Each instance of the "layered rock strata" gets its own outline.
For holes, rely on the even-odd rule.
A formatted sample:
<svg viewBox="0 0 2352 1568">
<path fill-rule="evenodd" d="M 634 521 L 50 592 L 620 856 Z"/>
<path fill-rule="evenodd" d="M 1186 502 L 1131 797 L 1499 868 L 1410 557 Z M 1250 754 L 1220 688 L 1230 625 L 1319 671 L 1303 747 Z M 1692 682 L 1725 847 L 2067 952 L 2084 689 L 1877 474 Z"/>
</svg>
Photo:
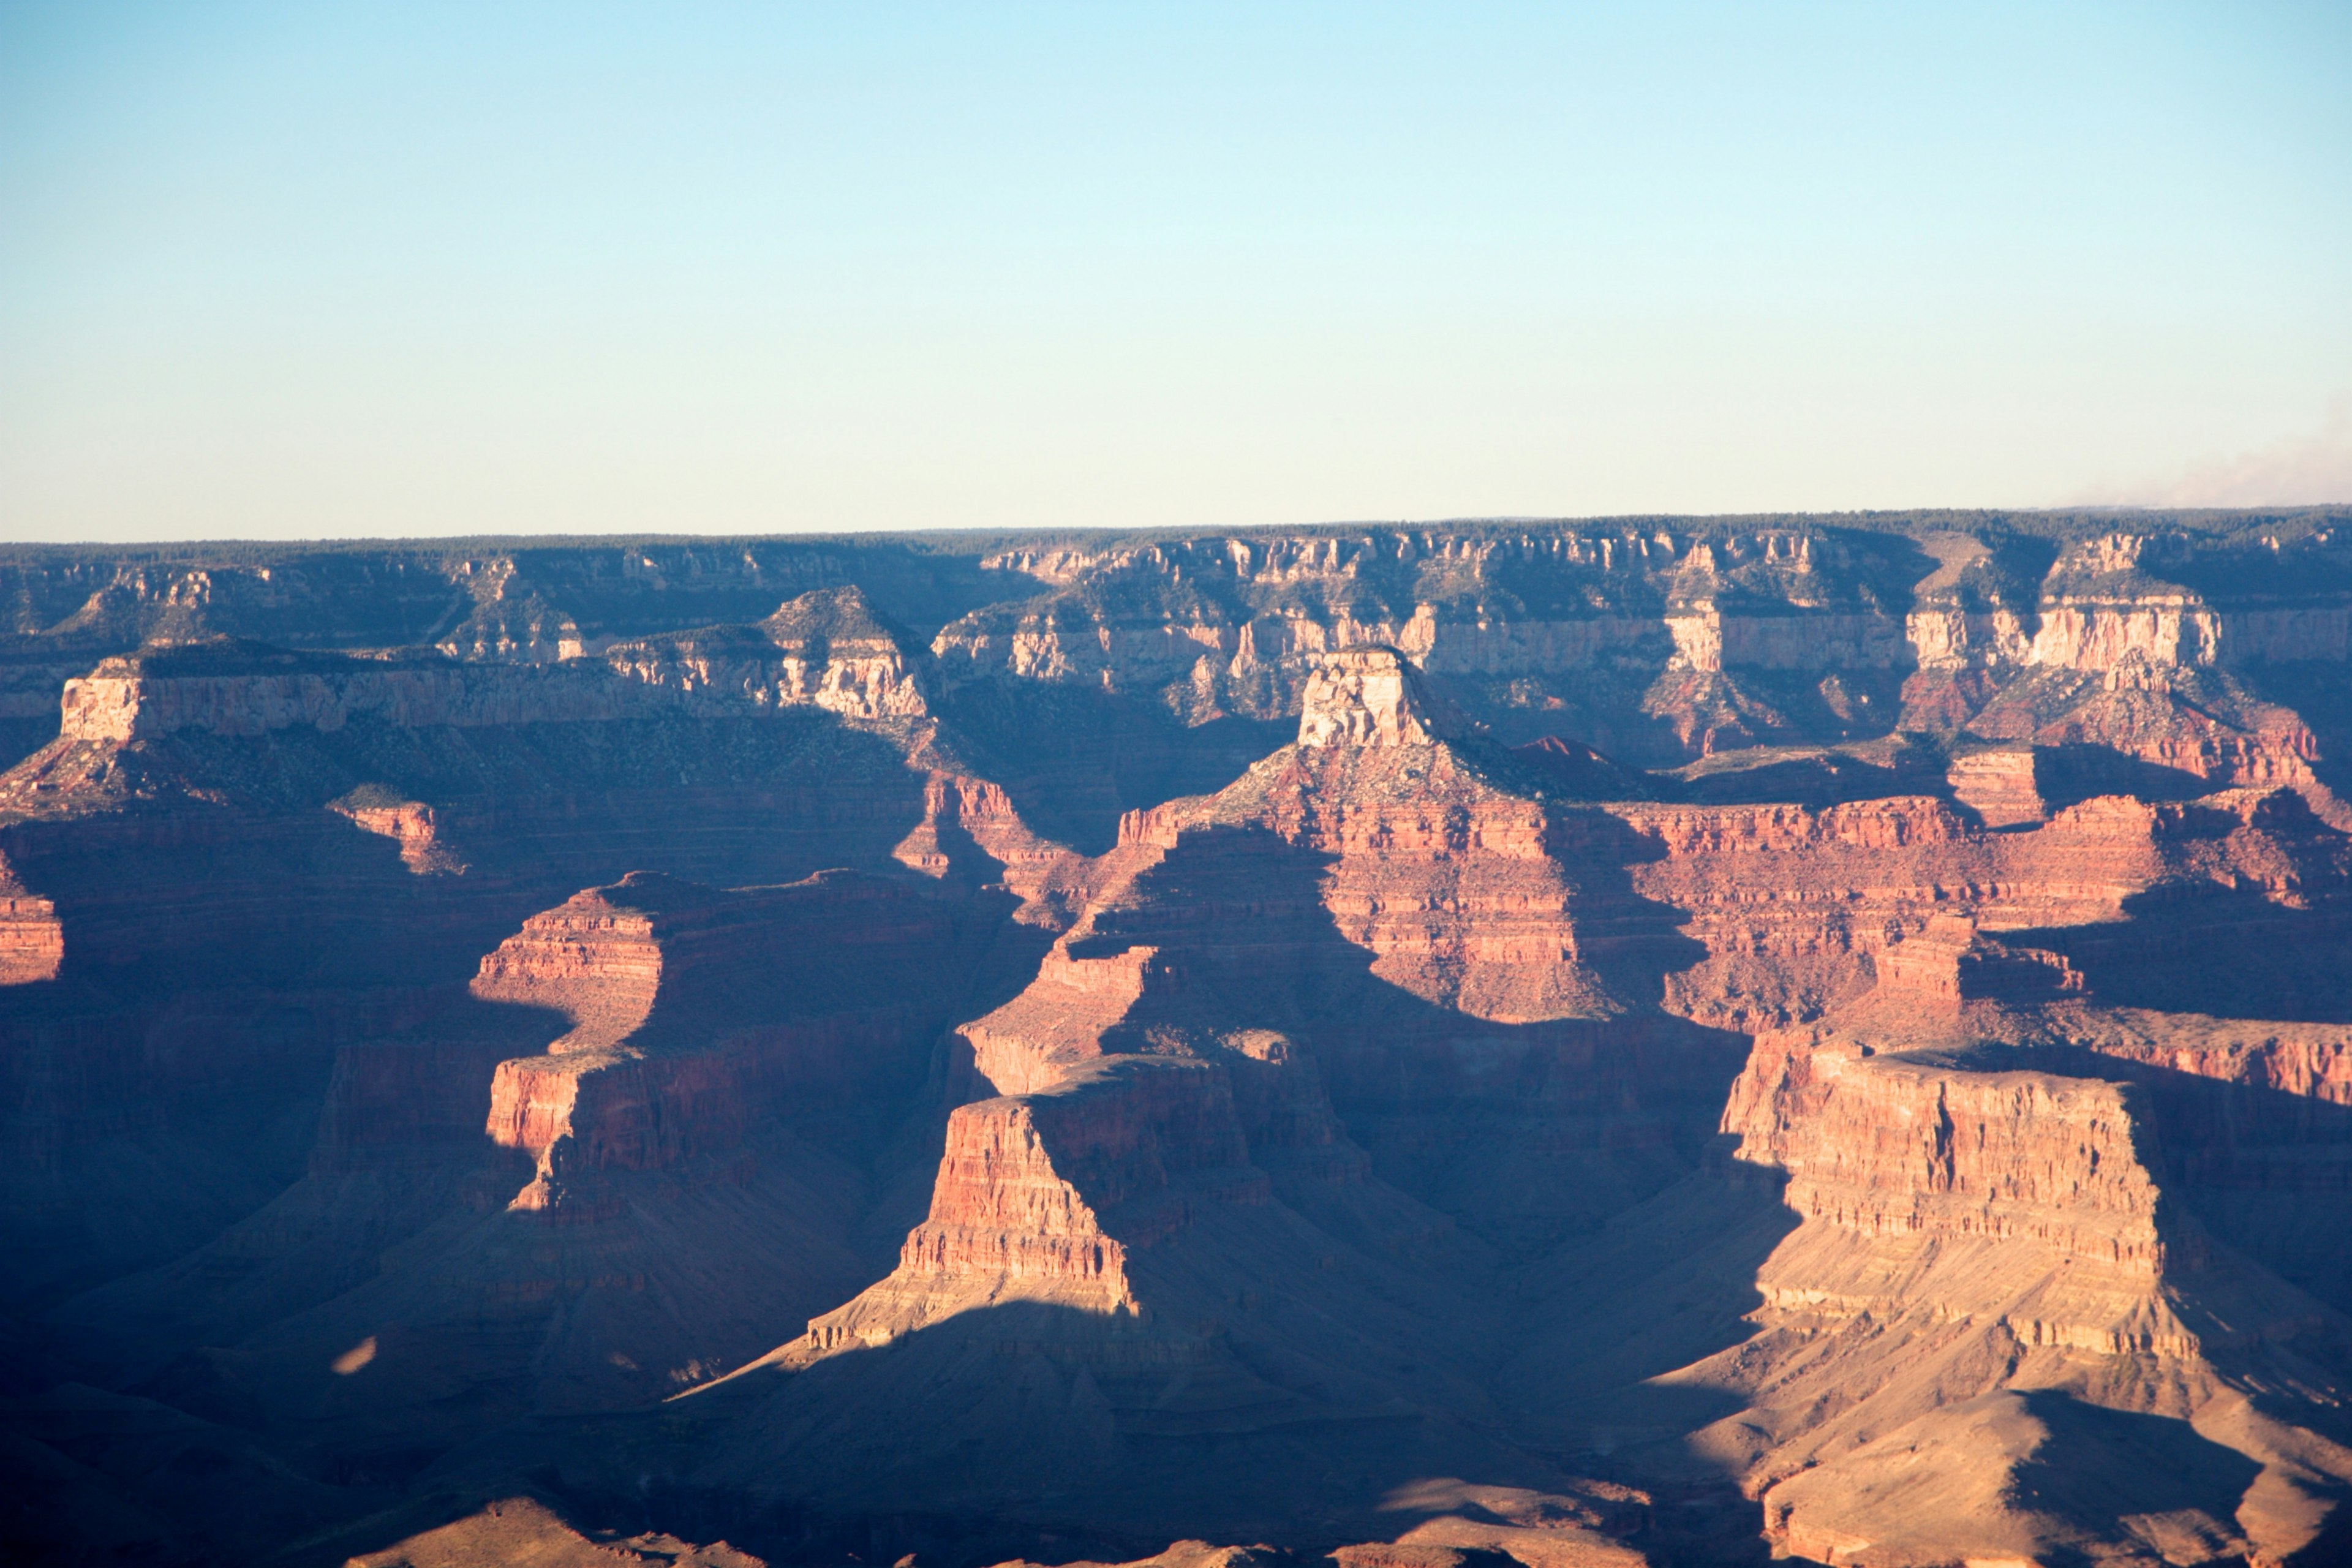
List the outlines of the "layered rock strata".
<svg viewBox="0 0 2352 1568">
<path fill-rule="evenodd" d="M 910 952 L 954 952 L 954 912 L 890 883 L 838 871 L 791 888 L 722 893 L 639 873 L 532 918 L 483 963 L 471 992 L 481 1000 L 552 1010 L 571 1024 L 542 1056 L 501 1061 L 493 1079 L 487 1129 L 493 1142 L 530 1152 L 539 1173 L 513 1204 L 527 1210 L 560 1208 L 570 1181 L 599 1169 L 656 1170 L 740 1145 L 759 1104 L 817 1091 L 841 1096 L 912 1071 L 907 1037 L 916 1007 L 874 984 Z"/>
<path fill-rule="evenodd" d="M 125 743 L 190 731 L 255 737 L 299 725 L 328 731 L 370 718 L 402 727 L 467 727 L 607 720 L 677 708 L 691 712 L 726 715 L 807 706 L 862 721 L 905 721 L 927 714 L 920 670 L 899 632 L 878 618 L 860 593 L 855 587 L 803 595 L 756 626 L 722 627 L 614 647 L 598 666 L 550 670 L 461 662 L 444 656 L 305 654 L 219 639 L 161 646 L 102 662 L 89 674 L 65 683 L 60 736 L 67 741 Z"/>
<path fill-rule="evenodd" d="M 18 882 L 4 859 L 0 861 L 0 985 L 22 984 L 55 979 L 64 956 L 63 932 L 53 900 L 34 895 Z"/>
<path fill-rule="evenodd" d="M 880 721 L 919 719 L 929 712 L 919 645 L 877 612 L 855 585 L 803 595 L 752 627 L 723 626 L 614 646 L 603 658 L 623 678 L 685 696 L 698 710 L 724 712 L 737 707 L 769 708 L 810 705 L 853 719 Z"/>
<path fill-rule="evenodd" d="M 776 1360 L 792 1366 L 846 1347 L 881 1345 L 941 1319 L 1012 1301 L 1044 1302 L 1104 1317 L 1141 1315 L 1126 1270 L 1129 1251 L 1152 1247 L 1188 1223 L 1187 1201 L 1268 1202 L 1265 1177 L 1250 1169 L 1224 1074 L 1211 1063 L 1129 1057 L 1102 1061 L 1035 1091 L 965 1105 L 951 1114 L 929 1214 L 907 1237 L 894 1274 L 838 1311 L 811 1321 L 806 1336 L 779 1352 Z"/>
<path fill-rule="evenodd" d="M 0 726 L 79 679 L 61 738 L 0 782 L 0 1088 L 14 1322 L 126 1408 L 8 1393 L 9 1454 L 171 1514 L 180 1433 L 223 1491 L 294 1498 L 265 1446 L 339 1483 L 299 1500 L 303 1532 L 423 1473 L 558 1476 L 570 1492 L 796 1562 L 1144 1556 L 1181 1531 L 1409 1567 L 1746 1560 L 1759 1546 L 1872 1568 L 1978 1561 L 2326 1563 L 2343 1554 L 2352 1153 L 2346 813 L 2329 789 L 2346 738 L 2346 561 L 2334 517 L 2077 521 L 1952 517 L 1491 526 L 953 546 L 769 542 L 1 563 Z M 720 893 L 624 871 L 778 884 L 842 863 L 869 874 Z M 754 1369 L 646 1417 L 616 1415 L 757 1360 Z"/>
<path fill-rule="evenodd" d="M 1785 1200 L 1802 1221 L 1758 1271 L 1759 1338 L 1681 1376 L 1729 1383 L 1758 1403 L 1704 1435 L 1760 1499 L 1768 1535 L 1783 1550 L 1828 1561 L 1892 1565 L 1947 1561 L 1951 1551 L 2145 1550 L 2177 1539 L 2284 1561 L 2309 1543 L 2344 1468 L 2250 1407 L 2250 1394 L 2344 1333 L 2345 1320 L 2210 1239 L 2158 1186 L 2148 1102 L 2138 1087 L 2027 1072 L 1965 1073 L 1867 1056 L 1843 1041 L 1766 1041 L 1726 1111 L 1743 1159 L 1786 1174 Z M 1901 1445 L 1937 1467 L 1941 1490 L 1906 1483 L 1887 1461 Z M 2037 1465 L 2106 1481 L 2053 1492 L 2037 1483 Z M 2135 1476 L 2139 1442 L 2153 1443 L 2179 1470 Z"/>
</svg>

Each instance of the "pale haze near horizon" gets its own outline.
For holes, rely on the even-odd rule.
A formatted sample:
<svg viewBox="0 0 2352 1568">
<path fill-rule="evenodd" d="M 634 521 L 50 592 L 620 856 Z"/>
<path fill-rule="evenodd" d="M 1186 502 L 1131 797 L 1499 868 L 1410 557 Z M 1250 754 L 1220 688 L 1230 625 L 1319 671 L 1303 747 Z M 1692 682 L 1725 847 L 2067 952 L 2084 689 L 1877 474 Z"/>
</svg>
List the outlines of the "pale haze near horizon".
<svg viewBox="0 0 2352 1568">
<path fill-rule="evenodd" d="M 2254 505 L 2352 500 L 2352 13 L 2345 5 L 1411 6 L 130 6 L 15 3 L 0 8 L 0 540 L 102 541 L 626 531 L 717 532 L 971 526 L 1252 526 L 1353 519 L 2105 503 Z"/>
</svg>

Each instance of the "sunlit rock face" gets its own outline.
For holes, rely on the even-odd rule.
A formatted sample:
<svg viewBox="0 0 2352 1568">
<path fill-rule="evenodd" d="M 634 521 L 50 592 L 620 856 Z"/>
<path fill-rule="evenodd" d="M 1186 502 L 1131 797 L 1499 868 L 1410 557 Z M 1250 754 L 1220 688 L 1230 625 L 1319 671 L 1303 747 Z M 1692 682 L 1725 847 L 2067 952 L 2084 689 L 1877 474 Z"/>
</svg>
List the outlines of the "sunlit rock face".
<svg viewBox="0 0 2352 1568">
<path fill-rule="evenodd" d="M 2352 732 L 2352 518 L 2012 520 L 1943 514 L 1833 524 L 1806 518 L 889 544 L 850 541 L 0 558 L 17 625 L 1 662 L 0 1081 L 8 1257 L 7 1541 L 51 1557 L 251 1562 L 302 1540 L 336 1562 L 568 1553 L 698 1562 L 1136 1563 L 1164 1568 L 1481 1568 L 1803 1560 L 1891 1568 L 1971 1562 L 2328 1564 L 2352 1536 L 2344 1405 L 2352 1394 L 2352 820 L 2333 787 Z"/>
<path fill-rule="evenodd" d="M 1459 738 L 1466 726 L 1453 707 L 1433 694 L 1418 668 L 1395 649 L 1376 648 L 1331 654 L 1319 661 L 1302 691 L 1298 742 L 1302 747 L 1431 745 L 1441 738 Z"/>
</svg>

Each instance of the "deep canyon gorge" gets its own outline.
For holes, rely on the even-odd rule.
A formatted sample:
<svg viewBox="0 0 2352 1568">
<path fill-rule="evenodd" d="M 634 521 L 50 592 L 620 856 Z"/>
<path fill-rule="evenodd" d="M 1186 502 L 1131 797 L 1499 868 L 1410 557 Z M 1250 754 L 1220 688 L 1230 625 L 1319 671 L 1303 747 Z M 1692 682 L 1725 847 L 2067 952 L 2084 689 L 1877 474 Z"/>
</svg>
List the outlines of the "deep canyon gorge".
<svg viewBox="0 0 2352 1568">
<path fill-rule="evenodd" d="M 2352 1554 L 2352 508 L 2261 513 L 1940 513 L 1360 526 L 1211 532 L 0 549 L 0 1555 L 24 1563 L 801 1564 L 1160 1563 L 1165 1568 L 1635 1568 L 1802 1561 L 1862 1568 L 2328 1568 Z"/>
</svg>

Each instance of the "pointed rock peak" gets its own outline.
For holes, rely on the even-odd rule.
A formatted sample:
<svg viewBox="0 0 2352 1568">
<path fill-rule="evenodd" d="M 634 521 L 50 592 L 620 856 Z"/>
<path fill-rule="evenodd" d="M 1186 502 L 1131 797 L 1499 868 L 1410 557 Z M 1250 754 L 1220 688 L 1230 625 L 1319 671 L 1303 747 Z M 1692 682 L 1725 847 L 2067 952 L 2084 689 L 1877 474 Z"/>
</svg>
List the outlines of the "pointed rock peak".
<svg viewBox="0 0 2352 1568">
<path fill-rule="evenodd" d="M 1458 739 L 1469 733 L 1470 723 L 1452 703 L 1432 689 L 1418 668 L 1393 647 L 1377 647 L 1335 651 L 1325 656 L 1306 684 L 1298 743 L 1309 747 L 1424 745 L 1442 739 Z"/>
<path fill-rule="evenodd" d="M 856 585 L 814 590 L 786 602 L 761 625 L 771 640 L 786 648 L 835 645 L 887 647 L 907 651 L 917 646 L 911 636 L 877 610 Z"/>
</svg>

